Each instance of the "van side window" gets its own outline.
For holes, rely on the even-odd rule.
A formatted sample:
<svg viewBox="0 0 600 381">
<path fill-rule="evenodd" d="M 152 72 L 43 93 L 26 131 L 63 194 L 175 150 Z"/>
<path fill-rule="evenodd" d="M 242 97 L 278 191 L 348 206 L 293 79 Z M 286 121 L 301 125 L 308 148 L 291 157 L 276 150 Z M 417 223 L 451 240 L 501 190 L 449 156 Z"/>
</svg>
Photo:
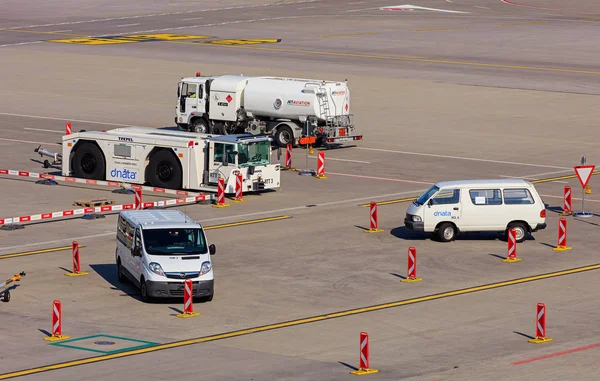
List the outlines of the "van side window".
<svg viewBox="0 0 600 381">
<path fill-rule="evenodd" d="M 123 243 L 124 245 L 129 247 L 128 244 L 129 241 L 127 236 L 128 226 L 127 222 L 120 216 L 118 221 L 117 232 L 117 239 Z"/>
<path fill-rule="evenodd" d="M 138 228 L 135 233 L 135 247 L 141 247 L 141 238 L 140 231 Z"/>
<path fill-rule="evenodd" d="M 534 204 L 534 200 L 531 194 L 528 189 L 506 189 L 503 191 L 504 195 L 504 203 L 508 205 L 525 204 Z"/>
<path fill-rule="evenodd" d="M 133 246 L 134 228 L 130 223 L 126 222 L 126 227 L 125 244 L 127 248 L 131 249 Z"/>
<path fill-rule="evenodd" d="M 460 189 L 450 189 L 446 190 L 441 190 L 432 200 L 432 204 L 435 205 L 456 204 L 459 203 L 460 197 Z"/>
<path fill-rule="evenodd" d="M 502 198 L 500 189 L 478 189 L 476 190 L 470 190 L 469 192 L 471 200 L 474 205 L 502 205 Z"/>
</svg>

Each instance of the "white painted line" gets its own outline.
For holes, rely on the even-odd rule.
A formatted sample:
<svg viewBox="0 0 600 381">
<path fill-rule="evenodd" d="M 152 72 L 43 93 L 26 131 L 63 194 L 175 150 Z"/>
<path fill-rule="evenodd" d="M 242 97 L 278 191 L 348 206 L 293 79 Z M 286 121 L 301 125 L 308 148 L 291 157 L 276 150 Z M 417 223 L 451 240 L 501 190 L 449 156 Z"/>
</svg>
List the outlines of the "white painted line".
<svg viewBox="0 0 600 381">
<path fill-rule="evenodd" d="M 408 180 L 396 179 L 388 178 L 376 177 L 359 175 L 349 174 L 326 172 L 326 175 L 333 175 L 350 177 L 366 179 L 375 180 L 386 181 L 399 182 L 408 183 L 421 184 L 428 185 L 432 185 L 435 183 L 429 182 L 424 182 Z"/>
<path fill-rule="evenodd" d="M 60 146 L 60 144 L 55 143 L 41 142 L 35 141 L 21 140 L 4 138 L 0 138 L 0 140 L 5 141 L 20 143 L 32 144 L 36 144 L 55 145 Z"/>
<path fill-rule="evenodd" d="M 126 27 L 140 25 L 140 23 L 136 23 L 132 24 L 128 24 L 118 25 L 116 26 L 117 28 Z"/>
<path fill-rule="evenodd" d="M 313 9 L 317 7 L 314 6 L 311 6 L 307 7 L 302 7 L 298 8 L 299 10 L 306 9 Z"/>
<path fill-rule="evenodd" d="M 0 112 L 0 115 L 20 117 L 34 118 L 38 119 L 57 120 L 68 122 L 73 122 L 88 123 L 93 124 L 108 125 L 120 127 L 137 127 L 154 128 L 156 127 L 140 126 L 114 123 L 94 121 L 65 118 L 60 118 L 44 116 L 40 116 L 24 114 L 6 113 Z"/>
<path fill-rule="evenodd" d="M 326 161 L 329 160 L 337 161 L 352 162 L 357 163 L 370 164 L 370 162 L 357 160 L 345 159 L 337 158 L 325 157 Z M 308 156 L 311 158 L 319 158 L 316 156 Z"/>
<path fill-rule="evenodd" d="M 0 47 L 5 47 L 18 46 L 31 44 L 35 44 L 45 42 L 43 41 L 32 41 L 28 42 L 24 42 L 20 43 L 8 44 L 0 45 Z"/>
<path fill-rule="evenodd" d="M 358 12 L 368 10 L 376 10 L 381 8 L 375 7 L 373 8 L 369 8 L 355 9 L 345 11 L 347 12 Z"/>
<path fill-rule="evenodd" d="M 11 250 L 34 246 L 39 246 L 64 242 L 80 241 L 84 239 L 116 235 L 115 231 L 107 231 L 107 232 L 91 235 L 67 238 L 56 240 L 31 243 L 19 245 L 0 247 L 0 250 Z M 385 198 L 401 196 L 409 194 L 419 194 L 425 191 L 427 189 L 420 189 L 409 191 L 382 195 L 335 201 L 318 204 L 315 206 L 327 206 L 358 202 L 368 200 L 386 199 Z M 309 209 L 305 204 L 304 206 L 291 207 L 287 208 L 268 210 L 259 212 L 220 217 L 208 219 L 197 220 L 203 224 L 206 222 L 223 220 L 238 219 L 257 215 L 272 214 L 296 210 Z"/>
<path fill-rule="evenodd" d="M 432 8 L 410 5 L 398 5 L 396 6 L 391 6 L 381 7 L 378 9 L 383 10 L 387 10 L 391 11 L 398 10 L 410 10 L 414 9 L 419 10 L 424 10 L 441 12 L 450 13 L 456 13 L 463 14 L 468 13 L 470 12 L 457 11 Z"/>
<path fill-rule="evenodd" d="M 191 18 L 186 18 L 182 19 L 182 21 L 195 20 L 199 19 L 203 19 L 205 17 L 195 17 Z"/>
<path fill-rule="evenodd" d="M 480 6 L 473 6 L 476 8 L 487 9 L 492 9 L 490 7 Z"/>
<path fill-rule="evenodd" d="M 424 153 L 413 152 L 407 151 L 402 151 L 362 147 L 355 147 L 355 149 L 363 150 L 367 150 L 391 153 L 395 153 L 408 155 L 412 155 L 434 157 L 450 159 L 486 162 L 500 164 L 504 164 L 525 166 L 540 167 L 544 168 L 571 169 L 567 167 L 563 167 L 528 163 L 516 162 L 496 160 L 455 156 Z"/>
<path fill-rule="evenodd" d="M 30 128 L 25 127 L 25 128 L 22 129 L 27 130 L 35 131 L 46 132 L 51 132 L 65 135 L 65 131 L 55 130 L 46 129 Z"/>
</svg>

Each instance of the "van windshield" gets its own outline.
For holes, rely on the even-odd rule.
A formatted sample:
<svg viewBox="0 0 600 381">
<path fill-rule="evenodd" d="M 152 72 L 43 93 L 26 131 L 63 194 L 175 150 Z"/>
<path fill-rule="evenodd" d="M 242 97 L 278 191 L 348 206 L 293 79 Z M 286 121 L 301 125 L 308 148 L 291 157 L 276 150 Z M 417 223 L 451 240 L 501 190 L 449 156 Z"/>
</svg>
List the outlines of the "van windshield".
<svg viewBox="0 0 600 381">
<path fill-rule="evenodd" d="M 207 247 L 202 229 L 194 228 L 185 229 L 185 228 L 179 229 L 144 229 L 143 232 L 144 247 L 147 253 L 151 255 L 171 255 L 175 254 L 180 255 L 203 254 L 207 253 Z"/>
<path fill-rule="evenodd" d="M 420 206 L 422 205 L 437 192 L 440 191 L 438 187 L 434 185 L 419 197 L 417 200 L 413 201 L 413 203 Z"/>
</svg>

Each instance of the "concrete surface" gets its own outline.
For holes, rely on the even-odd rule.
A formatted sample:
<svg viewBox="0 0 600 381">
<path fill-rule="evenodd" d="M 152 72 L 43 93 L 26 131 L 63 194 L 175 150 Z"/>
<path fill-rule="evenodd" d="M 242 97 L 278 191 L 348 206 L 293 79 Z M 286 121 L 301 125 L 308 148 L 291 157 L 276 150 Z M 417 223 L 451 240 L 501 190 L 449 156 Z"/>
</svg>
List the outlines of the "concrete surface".
<svg viewBox="0 0 600 381">
<path fill-rule="evenodd" d="M 214 260 L 215 300 L 193 306 L 202 315 L 191 319 L 176 319 L 182 299 L 144 305 L 132 285 L 118 283 L 114 263 L 115 214 L 92 222 L 78 219 L 28 225 L 22 230 L 0 231 L 0 277 L 27 271 L 9 303 L 1 303 L 0 379 L 18 375 L 11 372 L 102 355 L 88 351 L 49 345 L 43 338 L 50 329 L 52 299 L 63 303 L 63 333 L 75 338 L 104 334 L 162 343 L 205 337 L 207 342 L 80 365 L 19 377 L 26 380 L 93 380 L 116 377 L 141 380 L 200 377 L 212 380 L 250 379 L 331 380 L 351 379 L 350 368 L 358 366 L 359 332 L 370 333 L 371 366 L 381 371 L 369 378 L 391 380 L 531 380 L 596 379 L 597 330 L 596 269 L 362 313 L 349 310 L 597 264 L 599 202 L 596 176 L 591 179 L 592 194 L 586 195 L 585 209 L 597 214 L 587 219 L 568 217 L 568 252 L 554 252 L 564 184 L 573 186 L 575 211 L 580 209 L 581 189 L 572 169 L 584 154 L 590 164 L 600 163 L 597 132 L 599 81 L 598 56 L 600 9 L 595 2 L 434 0 L 408 2 L 413 5 L 469 13 L 453 13 L 426 10 L 384 11 L 378 7 L 405 4 L 379 1 L 238 1 L 157 3 L 145 1 L 128 4 L 87 0 L 79 2 L 10 2 L 0 17 L 0 168 L 44 172 L 33 149 L 40 145 L 55 151 L 66 121 L 75 129 L 107 129 L 121 126 L 172 127 L 176 81 L 194 73 L 245 73 L 349 80 L 357 129 L 365 138 L 354 147 L 325 151 L 327 181 L 282 172 L 282 189 L 272 193 L 244 196 L 250 201 L 223 209 L 198 204 L 181 209 L 208 227 L 208 239 L 218 247 Z M 364 234 L 361 230 L 368 225 L 368 209 L 359 204 L 416 196 L 435 182 L 445 179 L 507 177 L 560 178 L 535 185 L 548 207 L 548 227 L 517 247 L 521 263 L 503 264 L 507 243 L 494 234 L 468 234 L 447 245 L 402 228 L 407 202 L 379 206 L 381 234 Z M 114 195 L 102 187 L 44 186 L 29 180 L 0 175 L 0 218 L 72 208 L 73 199 L 99 196 L 131 203 L 132 195 Z M 198 36 L 183 40 L 93 45 L 53 42 L 49 40 L 159 33 Z M 67 246 L 74 240 L 80 241 L 83 267 L 91 275 L 77 278 L 63 276 L 72 263 L 68 250 L 6 258 L 2 255 Z M 331 313 L 349 311 L 343 316 L 225 338 L 214 335 Z M 535 304 L 547 303 L 550 343 L 537 345 L 526 342 L 535 332 Z M 406 272 L 407 247 L 417 246 L 419 283 L 400 283 Z M 224 46 L 206 42 L 227 39 L 282 39 L 275 43 Z M 284 220 L 215 229 L 216 225 L 284 215 Z M 293 166 L 304 168 L 306 150 L 294 149 Z M 556 355 L 516 365 L 512 363 L 551 354 Z M 164 199 L 164 195 L 144 194 L 144 200 Z M 307 165 L 316 168 L 316 150 Z"/>
</svg>

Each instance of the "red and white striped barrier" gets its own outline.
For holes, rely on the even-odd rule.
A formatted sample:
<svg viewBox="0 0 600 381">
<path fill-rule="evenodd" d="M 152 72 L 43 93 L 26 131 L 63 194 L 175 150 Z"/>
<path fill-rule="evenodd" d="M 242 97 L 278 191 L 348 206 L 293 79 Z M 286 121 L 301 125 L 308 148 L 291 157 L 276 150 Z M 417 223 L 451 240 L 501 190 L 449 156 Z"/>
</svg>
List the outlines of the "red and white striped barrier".
<svg viewBox="0 0 600 381">
<path fill-rule="evenodd" d="M 180 196 L 195 196 L 204 195 L 203 193 L 153 187 L 136 185 L 135 184 L 124 183 L 113 181 L 94 180 L 46 174 L 37 173 L 33 172 L 4 169 L 0 169 L 0 175 L 4 175 L 40 179 L 46 179 L 63 182 L 72 183 L 77 183 L 91 185 L 107 186 L 116 188 L 121 187 L 127 189 L 134 189 L 134 187 L 138 187 L 147 192 L 151 192 L 167 194 L 172 194 Z M 213 199 L 214 195 L 205 195 L 209 199 Z"/>
<path fill-rule="evenodd" d="M 224 179 L 223 177 L 219 177 L 218 182 L 217 203 L 212 207 L 221 208 L 231 206 L 225 202 L 225 186 Z"/>
<path fill-rule="evenodd" d="M 316 177 L 320 179 L 327 179 L 327 176 L 325 176 L 325 153 L 323 152 L 319 152 L 318 156 L 318 160 L 317 171 Z"/>
<path fill-rule="evenodd" d="M 360 332 L 360 348 L 359 369 L 349 373 L 356 375 L 363 375 L 375 373 L 378 373 L 378 370 L 369 368 L 369 342 L 368 333 L 364 332 Z"/>
<path fill-rule="evenodd" d="M 369 220 L 370 228 L 367 230 L 363 230 L 363 231 L 368 233 L 383 232 L 383 230 L 378 228 L 378 206 L 376 202 L 370 202 L 369 215 L 370 216 Z"/>
<path fill-rule="evenodd" d="M 572 250 L 570 249 L 572 248 L 567 246 L 567 219 L 565 218 L 561 218 L 559 219 L 558 230 L 558 243 L 557 247 L 553 248 L 553 250 L 558 251 L 563 251 Z"/>
<path fill-rule="evenodd" d="M 516 230 L 512 228 L 508 230 L 508 235 L 507 233 L 508 239 L 508 251 L 507 258 L 503 260 L 504 261 L 502 262 L 509 263 L 515 262 L 523 260 L 521 258 L 517 258 L 516 254 L 517 250 L 516 235 Z"/>
<path fill-rule="evenodd" d="M 546 307 L 544 303 L 538 303 L 536 310 L 536 338 L 528 340 L 528 342 L 537 343 L 542 343 L 552 341 L 552 338 L 546 337 L 547 332 L 546 329 Z"/>
<path fill-rule="evenodd" d="M 292 144 L 288 144 L 286 147 L 286 153 L 285 166 L 280 169 L 284 170 L 294 170 L 296 169 L 292 168 Z"/>
<path fill-rule="evenodd" d="M 21 223 L 25 223 L 37 221 L 42 221 L 57 218 L 79 218 L 87 214 L 102 213 L 112 213 L 124 210 L 134 209 L 135 205 L 133 203 L 129 204 L 126 204 L 91 207 L 54 212 L 0 219 L 0 226 Z M 143 202 L 142 205 L 143 209 L 155 207 L 169 207 L 182 205 L 186 204 L 195 203 L 206 200 L 206 195 L 199 195 L 190 197 L 150 202 Z"/>
<path fill-rule="evenodd" d="M 408 256 L 407 275 L 406 279 L 403 279 L 402 282 L 415 282 L 423 280 L 417 277 L 417 264 L 416 247 L 408 247 Z"/>
<path fill-rule="evenodd" d="M 77 241 L 73 241 L 72 244 L 72 260 L 73 270 L 74 271 L 65 273 L 66 276 L 82 276 L 90 274 L 87 272 L 82 272 L 81 269 L 81 263 L 79 245 Z"/>
<path fill-rule="evenodd" d="M 186 318 L 201 315 L 198 313 L 193 311 L 193 282 L 189 279 L 184 280 L 184 309 L 183 313 L 175 316 L 182 318 Z"/>
<path fill-rule="evenodd" d="M 564 199 L 563 212 L 559 214 L 562 216 L 568 215 L 572 215 L 573 214 L 572 207 L 572 188 L 569 186 L 565 186 L 564 189 Z"/>
<path fill-rule="evenodd" d="M 52 307 L 52 329 L 51 336 L 44 338 L 44 340 L 49 341 L 55 341 L 64 340 L 70 338 L 69 336 L 62 335 L 62 308 L 60 300 L 54 300 Z"/>
<path fill-rule="evenodd" d="M 65 133 L 66 135 L 70 135 L 72 132 L 72 130 L 71 123 L 66 123 L 65 128 Z"/>
<path fill-rule="evenodd" d="M 143 205 L 142 193 L 142 189 L 141 188 L 136 186 L 136 187 L 133 188 L 134 192 L 134 209 L 137 210 L 141 210 Z"/>
<path fill-rule="evenodd" d="M 237 203 L 241 202 L 245 202 L 248 201 L 243 199 L 243 178 L 242 174 L 239 172 L 235 174 L 236 178 L 235 197 L 232 201 L 233 202 L 237 202 Z"/>
</svg>

